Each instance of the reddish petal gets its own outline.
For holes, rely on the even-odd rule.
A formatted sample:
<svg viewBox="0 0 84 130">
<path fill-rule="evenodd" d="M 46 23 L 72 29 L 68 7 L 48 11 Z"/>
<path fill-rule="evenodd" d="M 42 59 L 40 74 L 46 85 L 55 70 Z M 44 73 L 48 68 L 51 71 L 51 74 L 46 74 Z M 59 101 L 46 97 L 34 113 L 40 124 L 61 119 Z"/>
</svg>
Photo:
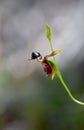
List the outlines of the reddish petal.
<svg viewBox="0 0 84 130">
<path fill-rule="evenodd" d="M 52 74 L 52 67 L 45 59 L 42 63 L 43 68 L 47 75 L 48 74 Z"/>
</svg>

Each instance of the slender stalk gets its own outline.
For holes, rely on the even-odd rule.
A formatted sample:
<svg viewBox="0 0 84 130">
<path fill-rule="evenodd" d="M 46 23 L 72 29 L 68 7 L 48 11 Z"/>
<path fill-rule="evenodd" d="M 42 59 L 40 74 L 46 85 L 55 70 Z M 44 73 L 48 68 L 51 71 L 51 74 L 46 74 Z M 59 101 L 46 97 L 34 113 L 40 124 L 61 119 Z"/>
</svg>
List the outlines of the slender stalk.
<svg viewBox="0 0 84 130">
<path fill-rule="evenodd" d="M 82 102 L 73 97 L 73 96 L 70 91 L 68 87 L 63 79 L 63 78 L 59 70 L 55 60 L 55 56 L 54 59 L 56 68 L 56 72 L 59 79 L 66 91 L 71 99 L 78 104 L 83 105 L 84 105 L 84 102 Z"/>
<path fill-rule="evenodd" d="M 57 75 L 60 81 L 67 92 L 69 96 L 72 100 L 78 104 L 83 105 L 84 105 L 84 102 L 82 102 L 73 97 L 73 96 L 70 91 L 68 87 L 64 81 L 62 76 L 59 70 L 57 71 Z"/>
<path fill-rule="evenodd" d="M 64 88 L 68 94 L 71 99 L 76 103 L 80 105 L 84 105 L 84 102 L 82 102 L 73 97 L 73 96 L 70 91 L 63 78 L 60 72 L 56 63 L 56 60 L 54 56 L 53 57 L 54 62 L 56 69 L 56 73 L 58 77 Z M 50 44 L 51 52 L 53 52 L 54 51 L 51 37 L 51 31 L 49 25 L 47 23 L 46 27 L 47 33 L 45 33 L 49 35 L 46 35 L 48 39 Z"/>
</svg>

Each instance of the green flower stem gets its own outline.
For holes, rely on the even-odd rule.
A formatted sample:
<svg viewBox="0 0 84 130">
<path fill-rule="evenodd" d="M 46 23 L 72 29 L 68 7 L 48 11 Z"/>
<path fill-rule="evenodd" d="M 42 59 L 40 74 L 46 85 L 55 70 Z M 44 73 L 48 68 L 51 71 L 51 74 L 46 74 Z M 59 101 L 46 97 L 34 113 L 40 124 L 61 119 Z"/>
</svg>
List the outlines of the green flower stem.
<svg viewBox="0 0 84 130">
<path fill-rule="evenodd" d="M 69 96 L 72 100 L 78 104 L 83 105 L 84 105 L 84 102 L 82 102 L 73 97 L 73 96 L 68 88 L 68 87 L 64 81 L 61 74 L 59 70 L 57 70 L 57 75 L 60 81 L 67 92 Z"/>
<path fill-rule="evenodd" d="M 54 60 L 56 68 L 56 73 L 60 81 L 68 94 L 71 99 L 78 104 L 83 105 L 84 105 L 84 102 L 82 102 L 74 98 L 70 91 L 68 87 L 64 81 L 62 76 L 60 72 L 56 63 L 55 57 L 54 56 Z M 53 50 L 52 48 L 51 52 Z"/>
<path fill-rule="evenodd" d="M 71 99 L 76 103 L 80 105 L 84 105 L 84 102 L 82 102 L 73 97 L 73 96 L 70 91 L 68 87 L 64 81 L 62 76 L 60 72 L 56 63 L 55 57 L 53 55 L 53 58 L 56 70 L 56 73 L 58 77 L 64 88 L 68 94 Z M 50 25 L 46 24 L 46 36 L 48 39 L 50 44 L 51 52 L 53 52 L 54 51 L 52 43 L 51 35 L 51 31 L 49 26 Z"/>
</svg>

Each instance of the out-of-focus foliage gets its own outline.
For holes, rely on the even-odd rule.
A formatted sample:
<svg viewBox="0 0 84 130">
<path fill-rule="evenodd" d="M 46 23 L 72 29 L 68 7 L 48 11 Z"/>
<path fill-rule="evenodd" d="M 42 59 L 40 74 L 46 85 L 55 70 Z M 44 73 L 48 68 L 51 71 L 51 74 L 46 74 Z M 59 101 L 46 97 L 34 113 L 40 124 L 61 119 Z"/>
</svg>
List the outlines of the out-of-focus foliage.
<svg viewBox="0 0 84 130">
<path fill-rule="evenodd" d="M 41 69 L 37 69 L 31 76 L 19 79 L 15 79 L 11 74 L 7 72 L 3 72 L 0 77 L 0 128 L 9 129 L 20 129 L 25 130 L 29 129 L 34 130 L 49 130 L 53 129 L 66 130 L 75 130 L 84 129 L 84 121 L 83 123 L 84 117 L 84 107 L 76 104 L 75 103 L 71 101 L 66 92 L 62 87 L 57 77 L 53 82 L 50 78 L 45 77 L 44 73 L 41 73 Z M 71 66 L 62 71 L 64 79 L 65 79 L 71 90 L 74 96 L 81 100 L 84 100 L 84 83 L 82 77 L 83 76 L 81 72 L 82 68 L 80 72 L 80 64 L 76 67 L 78 68 L 71 67 Z M 77 68 L 78 69 L 78 70 L 76 73 Z"/>
<path fill-rule="evenodd" d="M 40 51 L 43 56 L 50 53 L 49 45 L 45 37 L 45 26 L 46 20 L 51 25 L 53 33 L 53 38 L 54 48 L 57 49 L 63 46 L 64 50 L 63 53 L 56 57 L 57 61 L 57 64 L 59 64 L 61 72 L 73 95 L 78 99 L 84 102 L 84 42 L 83 44 L 84 38 L 84 10 L 83 5 L 84 7 L 84 2 L 76 0 L 38 0 L 0 0 L 0 130 L 61 130 L 84 130 L 84 107 L 76 104 L 70 100 L 66 92 L 60 83 L 57 77 L 52 81 L 50 77 L 46 78 L 44 73 L 40 64 L 33 61 L 26 60 L 31 57 L 31 51 Z"/>
</svg>

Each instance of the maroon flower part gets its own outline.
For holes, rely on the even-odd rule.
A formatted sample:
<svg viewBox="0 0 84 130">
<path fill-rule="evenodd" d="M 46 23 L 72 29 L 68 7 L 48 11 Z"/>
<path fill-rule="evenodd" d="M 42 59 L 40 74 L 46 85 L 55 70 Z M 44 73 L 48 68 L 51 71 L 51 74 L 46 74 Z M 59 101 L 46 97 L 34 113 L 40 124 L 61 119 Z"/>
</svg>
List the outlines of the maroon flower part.
<svg viewBox="0 0 84 130">
<path fill-rule="evenodd" d="M 52 74 L 52 68 L 51 64 L 48 64 L 50 63 L 46 60 L 43 60 L 41 64 L 42 64 L 43 68 L 45 73 L 49 75 L 50 74 Z"/>
</svg>

